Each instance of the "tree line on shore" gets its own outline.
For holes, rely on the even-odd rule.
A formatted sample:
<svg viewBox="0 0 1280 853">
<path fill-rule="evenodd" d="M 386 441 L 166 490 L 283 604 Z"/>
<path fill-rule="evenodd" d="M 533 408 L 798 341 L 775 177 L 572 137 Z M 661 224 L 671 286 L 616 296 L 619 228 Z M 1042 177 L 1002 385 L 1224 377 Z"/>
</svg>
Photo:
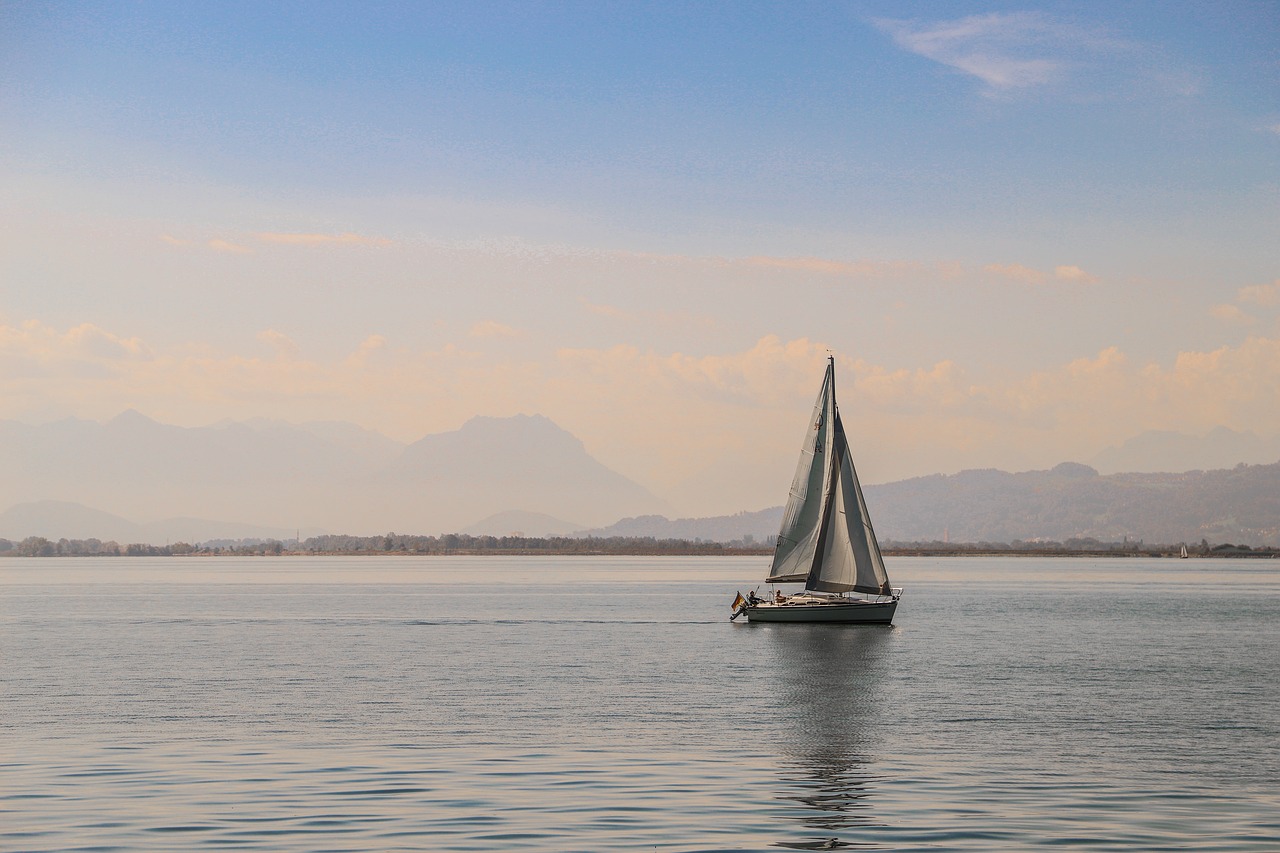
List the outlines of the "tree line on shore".
<svg viewBox="0 0 1280 853">
<path fill-rule="evenodd" d="M 223 540 L 194 544 L 182 542 L 160 545 L 135 543 L 123 545 L 113 541 L 60 539 L 55 541 L 42 537 L 29 537 L 19 542 L 0 539 L 0 556 L 48 557 L 61 556 L 116 556 L 321 555 L 342 554 L 365 555 L 394 554 L 444 555 L 467 554 L 556 554 L 713 555 L 770 553 L 757 543 L 712 541 L 642 537 L 575 538 L 571 537 L 475 536 L 464 534 L 425 536 L 390 533 L 376 536 L 324 535 L 299 541 L 263 540 Z"/>
<path fill-rule="evenodd" d="M 181 542 L 159 545 L 83 539 L 58 539 L 34 536 L 15 542 L 0 538 L 0 557 L 227 556 L 343 555 L 466 555 L 470 554 L 561 555 L 769 555 L 772 549 L 748 538 L 727 542 L 635 536 L 575 537 L 476 536 L 461 534 L 425 536 L 390 533 L 376 536 L 322 535 L 299 541 L 265 540 L 220 540 L 196 544 Z M 881 546 L 887 555 L 953 556 L 1002 555 L 1064 556 L 1084 555 L 1169 557 L 1178 555 L 1184 545 L 1147 545 L 1141 541 L 1104 542 L 1084 537 L 1063 542 L 1043 540 L 991 543 L 908 542 L 886 541 Z M 1280 548 L 1210 543 L 1204 539 L 1187 547 L 1188 555 L 1200 557 L 1280 557 Z"/>
</svg>

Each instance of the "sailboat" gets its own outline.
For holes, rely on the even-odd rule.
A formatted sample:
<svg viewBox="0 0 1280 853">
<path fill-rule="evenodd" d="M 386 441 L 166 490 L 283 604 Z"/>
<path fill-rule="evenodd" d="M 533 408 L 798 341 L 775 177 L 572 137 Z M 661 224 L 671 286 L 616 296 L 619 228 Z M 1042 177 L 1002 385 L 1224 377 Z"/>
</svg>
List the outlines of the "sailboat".
<svg viewBox="0 0 1280 853">
<path fill-rule="evenodd" d="M 732 620 L 743 614 L 752 622 L 891 623 L 902 591 L 891 587 L 853 463 L 835 397 L 834 357 L 829 358 L 822 387 L 809 423 L 766 583 L 804 583 L 804 590 L 789 595 L 779 590 L 771 597 L 760 598 L 753 592 L 734 598 Z"/>
<path fill-rule="evenodd" d="M 1182 544 L 1179 556 L 1182 559 L 1187 559 L 1189 556 L 1187 548 L 1185 544 Z"/>
</svg>

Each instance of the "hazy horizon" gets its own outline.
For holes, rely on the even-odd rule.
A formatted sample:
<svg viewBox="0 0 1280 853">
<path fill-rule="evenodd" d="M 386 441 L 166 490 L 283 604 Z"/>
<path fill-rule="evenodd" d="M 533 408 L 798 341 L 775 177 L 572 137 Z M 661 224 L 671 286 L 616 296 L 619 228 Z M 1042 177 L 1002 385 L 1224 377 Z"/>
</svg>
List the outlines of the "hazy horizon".
<svg viewBox="0 0 1280 853">
<path fill-rule="evenodd" d="M 255 418 L 348 421 L 405 443 L 458 428 L 474 415 L 542 414 L 579 438 L 593 457 L 694 517 L 780 504 L 828 352 L 861 475 L 869 484 L 982 467 L 1022 472 L 1090 458 L 1145 433 L 1267 432 L 1280 421 L 1280 117 L 1279 10 L 1266 4 L 948 4 L 865 2 L 842 5 L 311 5 L 11 4 L 0 7 L 0 211 L 0 418 L 35 424 L 70 417 L 104 421 L 128 409 L 181 427 Z"/>
<path fill-rule="evenodd" d="M 763 542 L 780 524 L 782 487 L 768 506 L 740 506 L 719 514 L 692 514 L 595 460 L 578 439 L 545 417 L 473 418 L 459 430 L 433 434 L 408 445 L 345 422 L 298 423 L 260 419 L 193 428 L 161 424 L 132 409 L 106 423 L 71 418 L 36 427 L 0 420 L 0 536 L 163 542 L 343 534 L 547 533 L 616 528 L 621 534 L 729 541 L 749 533 Z M 1111 460 L 1110 475 L 1069 460 L 1044 471 L 1004 472 L 988 468 L 863 486 L 879 532 L 892 540 L 919 541 L 957 536 L 956 542 L 1083 538 L 1172 542 L 1202 538 L 1251 544 L 1276 543 L 1275 477 L 1280 471 L 1280 435 L 1269 440 L 1220 428 L 1200 438 L 1172 433 L 1145 433 L 1099 456 Z"/>
</svg>

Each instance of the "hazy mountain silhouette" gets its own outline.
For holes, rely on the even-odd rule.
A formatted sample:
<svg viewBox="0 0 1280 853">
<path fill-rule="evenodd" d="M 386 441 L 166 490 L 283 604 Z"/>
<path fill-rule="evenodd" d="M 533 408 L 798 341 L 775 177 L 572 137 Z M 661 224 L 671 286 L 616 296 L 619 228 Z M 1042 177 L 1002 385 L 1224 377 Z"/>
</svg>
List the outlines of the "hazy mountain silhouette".
<svg viewBox="0 0 1280 853">
<path fill-rule="evenodd" d="M 297 531 L 238 523 L 194 518 L 170 518 L 144 523 L 138 523 L 119 516 L 76 503 L 63 501 L 39 501 L 14 505 L 0 514 L 0 538 L 18 541 L 31 536 L 41 536 L 55 541 L 61 538 L 88 540 L 114 541 L 121 545 L 136 543 L 159 544 L 178 542 L 195 543 L 212 540 L 267 539 L 293 539 Z"/>
<path fill-rule="evenodd" d="M 0 536 L 92 537 L 151 542 L 220 538 L 289 538 L 296 529 L 369 535 L 391 531 L 432 534 L 455 532 L 558 534 L 576 527 L 562 519 L 592 526 L 591 534 L 733 541 L 750 535 L 760 542 L 777 533 L 780 508 L 707 519 L 666 519 L 666 505 L 646 489 L 591 458 L 579 440 L 543 416 L 475 417 L 457 430 L 431 435 L 407 446 L 372 431 L 338 421 L 297 424 L 262 419 L 189 429 L 160 423 L 129 410 L 106 423 L 72 419 L 36 426 L 0 420 L 0 507 L 33 504 L 15 511 Z M 1088 466 L 1065 464 L 1051 470 L 1016 473 L 980 469 L 864 487 L 878 534 L 884 539 L 1009 542 L 1016 539 L 1092 537 L 1110 542 L 1126 536 L 1165 543 L 1202 538 L 1248 544 L 1280 544 L 1280 467 L 1280 463 L 1172 473 L 1100 475 Z M 1189 447 L 1214 447 L 1231 459 L 1250 447 L 1265 453 L 1266 441 L 1250 434 L 1217 429 L 1201 439 L 1151 432 L 1124 444 L 1112 460 L 1175 458 L 1202 461 Z M 42 519 L 64 519 L 64 529 L 49 527 Z M 131 519 L 170 519 L 134 527 Z M 81 504 L 79 511 L 61 507 L 48 501 Z"/>
<path fill-rule="evenodd" d="M 498 536 L 519 535 L 529 537 L 545 537 L 569 535 L 583 529 L 582 526 L 541 513 L 513 510 L 492 515 L 457 532 L 477 536 Z"/>
<path fill-rule="evenodd" d="M 653 537 L 659 539 L 701 539 L 705 541 L 726 542 L 741 540 L 748 536 L 762 544 L 777 534 L 781 523 L 783 507 L 777 506 L 753 512 L 741 512 L 731 515 L 700 518 L 669 519 L 658 514 L 624 518 L 606 527 L 579 531 L 576 536 L 618 537 Z"/>
<path fill-rule="evenodd" d="M 1280 460 L 1280 434 L 1265 438 L 1253 432 L 1241 432 L 1220 426 L 1201 436 L 1165 431 L 1147 431 L 1128 439 L 1119 446 L 1107 448 L 1092 459 L 1091 463 L 1103 473 L 1138 472 L 1180 472 L 1231 468 L 1238 464 L 1268 464 Z"/>
<path fill-rule="evenodd" d="M 285 531 L 301 528 L 354 533 L 379 533 L 395 530 L 429 533 L 455 532 L 481 518 L 516 508 L 601 525 L 624 515 L 665 510 L 665 504 L 642 487 L 589 457 L 580 441 L 544 417 L 474 418 L 458 430 L 429 436 L 408 446 L 351 424 L 321 422 L 298 425 L 264 419 L 191 428 L 161 424 L 131 409 L 105 423 L 73 419 L 35 426 L 0 420 L 0 507 L 47 500 L 76 502 L 125 518 L 150 519 L 180 517 L 222 519 Z"/>
<path fill-rule="evenodd" d="M 1063 541 L 1070 538 L 1095 538 L 1102 541 L 1120 541 L 1125 537 L 1163 544 L 1202 539 L 1239 544 L 1280 544 L 1280 463 L 1174 474 L 1144 473 L 1101 475 L 1088 466 L 1066 462 L 1048 471 L 1010 473 L 994 470 L 972 470 L 948 476 L 936 475 L 865 488 L 865 497 L 880 538 L 903 541 L 942 540 L 946 534 L 954 542 L 1006 542 L 1042 538 Z"/>
<path fill-rule="evenodd" d="M 39 501 L 15 505 L 0 513 L 0 538 L 16 541 L 32 536 L 40 536 L 54 540 L 61 538 L 78 539 L 96 539 L 121 543 L 143 542 L 141 525 L 116 515 L 75 503 L 63 501 Z"/>
<path fill-rule="evenodd" d="M 456 431 L 430 435 L 408 446 L 397 460 L 380 475 L 377 480 L 384 494 L 400 497 L 417 494 L 419 499 L 438 507 L 432 517 L 439 519 L 449 516 L 470 521 L 521 506 L 557 518 L 574 518 L 599 525 L 624 515 L 666 509 L 666 504 L 646 489 L 598 462 L 587 453 L 581 441 L 543 416 L 518 415 L 510 418 L 474 417 Z"/>
<path fill-rule="evenodd" d="M 1089 466 L 1066 462 L 1051 470 L 1010 473 L 993 469 L 973 470 L 864 487 L 865 498 L 879 539 L 907 542 L 933 541 L 1009 543 L 1016 540 L 1092 538 L 1109 543 L 1130 539 L 1162 544 L 1200 541 L 1255 545 L 1280 545 L 1280 463 L 1173 474 L 1100 474 Z M 777 534 L 784 508 L 779 506 L 755 512 L 709 518 L 670 519 L 653 515 L 624 519 L 608 527 L 583 531 L 579 535 L 700 539 L 727 542 L 750 534 L 759 542 Z"/>
</svg>

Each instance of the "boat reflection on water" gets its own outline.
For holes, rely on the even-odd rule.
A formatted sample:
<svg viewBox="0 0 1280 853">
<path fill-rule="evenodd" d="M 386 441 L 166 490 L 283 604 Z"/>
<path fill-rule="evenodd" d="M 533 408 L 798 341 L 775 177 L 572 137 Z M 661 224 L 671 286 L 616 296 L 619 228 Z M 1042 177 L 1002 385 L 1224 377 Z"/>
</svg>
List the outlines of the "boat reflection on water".
<svg viewBox="0 0 1280 853">
<path fill-rule="evenodd" d="M 859 828 L 883 826 L 874 813 L 873 794 L 882 778 L 874 770 L 884 719 L 881 688 L 892 642 L 893 626 L 792 625 L 760 626 L 771 633 L 767 645 L 777 657 L 779 711 L 777 748 L 782 759 L 777 800 L 795 805 L 783 808 L 784 817 L 804 830 L 804 836 L 775 841 L 771 846 L 802 850 L 843 849 L 881 849 L 878 844 L 857 838 Z"/>
</svg>

